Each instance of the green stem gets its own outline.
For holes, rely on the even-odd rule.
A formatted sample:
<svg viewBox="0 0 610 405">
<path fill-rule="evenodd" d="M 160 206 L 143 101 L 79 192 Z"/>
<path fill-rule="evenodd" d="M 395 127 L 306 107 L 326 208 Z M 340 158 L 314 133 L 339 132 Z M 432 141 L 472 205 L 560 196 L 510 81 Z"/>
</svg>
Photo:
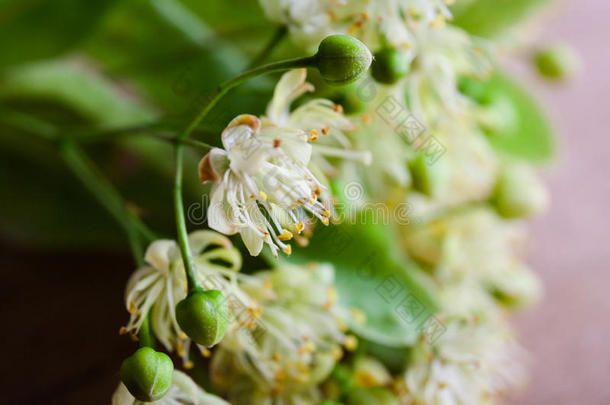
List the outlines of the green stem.
<svg viewBox="0 0 610 405">
<path fill-rule="evenodd" d="M 265 47 L 262 50 L 250 63 L 248 68 L 250 69 L 258 65 L 263 62 L 270 55 L 273 50 L 283 39 L 287 35 L 287 30 L 286 26 L 281 26 L 277 28 L 272 37 Z"/>
<path fill-rule="evenodd" d="M 316 62 L 316 56 L 307 57 L 294 59 L 272 63 L 247 71 L 236 77 L 219 85 L 206 101 L 200 112 L 189 124 L 186 128 L 176 139 L 177 144 L 175 149 L 176 161 L 176 167 L 174 191 L 174 205 L 176 221 L 178 242 L 184 264 L 188 287 L 190 293 L 200 287 L 196 279 L 195 274 L 193 261 L 188 241 L 188 236 L 185 218 L 182 191 L 183 167 L 183 151 L 184 145 L 182 141 L 187 139 L 216 104 L 229 90 L 254 77 L 265 74 L 279 71 L 314 66 Z"/>
<path fill-rule="evenodd" d="M 245 72 L 234 78 L 219 85 L 213 93 L 209 96 L 200 113 L 196 116 L 182 133 L 177 137 L 178 141 L 188 138 L 188 137 L 216 104 L 229 90 L 254 77 L 274 72 L 298 68 L 311 67 L 315 65 L 316 61 L 316 56 L 306 57 L 271 63 L 259 67 Z"/>
<path fill-rule="evenodd" d="M 140 327 L 138 335 L 140 347 L 149 347 L 153 348 L 155 343 L 155 339 L 152 333 L 150 322 L 150 317 L 151 315 L 149 310 L 144 319 Z"/>
<path fill-rule="evenodd" d="M 66 140 L 60 144 L 60 154 L 73 173 L 100 203 L 115 219 L 124 230 L 128 238 L 135 261 L 140 266 L 144 264 L 143 261 L 144 254 L 139 231 L 134 225 L 133 218 L 126 208 L 121 196 L 118 192 L 80 148 L 77 144 L 70 140 Z M 140 228 L 144 225 L 140 223 Z"/>
</svg>

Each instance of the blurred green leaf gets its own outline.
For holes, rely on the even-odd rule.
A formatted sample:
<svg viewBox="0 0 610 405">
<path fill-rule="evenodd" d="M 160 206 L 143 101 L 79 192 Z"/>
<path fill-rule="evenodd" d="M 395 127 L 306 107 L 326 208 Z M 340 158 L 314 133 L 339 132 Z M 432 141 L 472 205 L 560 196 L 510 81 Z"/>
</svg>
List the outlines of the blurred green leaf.
<svg viewBox="0 0 610 405">
<path fill-rule="evenodd" d="M 393 234 L 392 227 L 374 224 L 374 217 L 363 212 L 357 219 L 357 224 L 342 224 L 316 229 L 307 248 L 295 248 L 292 255 L 286 260 L 302 263 L 314 261 L 331 263 L 335 266 L 336 282 L 340 305 L 348 309 L 355 308 L 362 312 L 366 318 L 363 324 L 354 319 L 349 325 L 352 330 L 361 336 L 373 342 L 393 347 L 413 344 L 421 331 L 421 325 L 437 310 L 436 301 L 427 280 L 415 264 L 403 255 L 397 246 L 397 239 Z M 417 316 L 413 313 L 408 311 L 418 311 Z M 414 306 L 405 307 L 406 303 Z"/>
<path fill-rule="evenodd" d="M 80 42 L 96 27 L 97 23 L 108 9 L 114 4 L 116 0 L 94 0 L 90 1 L 74 0 L 5 0 L 0 3 L 0 68 L 26 61 L 52 57 L 64 52 Z"/>
<path fill-rule="evenodd" d="M 107 127 L 115 127 L 139 124 L 152 121 L 156 116 L 154 109 L 132 96 L 128 92 L 109 80 L 96 73 L 94 66 L 88 66 L 86 61 L 80 60 L 58 59 L 27 64 L 12 68 L 5 72 L 0 90 L 0 98 L 5 99 L 29 101 L 34 100 L 60 104 L 77 112 L 84 118 L 95 124 Z"/>
<path fill-rule="evenodd" d="M 523 20 L 527 15 L 550 0 L 472 0 L 468 1 L 458 2 L 453 6 L 452 11 L 454 17 L 452 24 L 462 28 L 474 35 L 485 37 L 492 37 L 501 33 L 507 29 Z"/>
<path fill-rule="evenodd" d="M 512 112 L 511 123 L 503 128 L 489 133 L 488 139 L 491 145 L 504 157 L 524 160 L 538 164 L 548 163 L 553 158 L 555 150 L 554 136 L 548 120 L 536 101 L 530 96 L 528 92 L 507 76 L 497 72 L 489 79 L 482 81 L 467 78 L 461 79 L 460 90 L 483 106 L 490 105 L 496 101 L 508 102 Z"/>
</svg>

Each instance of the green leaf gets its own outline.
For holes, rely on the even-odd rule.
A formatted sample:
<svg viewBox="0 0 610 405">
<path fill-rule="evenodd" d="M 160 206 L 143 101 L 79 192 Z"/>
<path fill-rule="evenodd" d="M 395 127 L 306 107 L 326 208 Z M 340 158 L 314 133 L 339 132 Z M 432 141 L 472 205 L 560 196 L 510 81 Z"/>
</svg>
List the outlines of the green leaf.
<svg viewBox="0 0 610 405">
<path fill-rule="evenodd" d="M 474 0 L 470 1 L 459 2 L 451 9 L 454 17 L 452 24 L 462 28 L 474 35 L 485 37 L 492 37 L 502 33 L 505 30 L 518 23 L 530 13 L 548 2 L 548 0 Z"/>
<path fill-rule="evenodd" d="M 151 121 L 155 118 L 156 114 L 152 108 L 141 101 L 131 96 L 109 80 L 96 73 L 94 68 L 82 60 L 58 59 L 27 64 L 7 70 L 2 81 L 3 85 L 0 89 L 0 99 L 22 100 L 26 101 L 37 100 L 60 104 L 77 112 L 88 121 L 106 127 L 114 127 L 132 125 Z"/>
<path fill-rule="evenodd" d="M 373 216 L 363 212 L 357 218 L 358 224 L 331 225 L 323 228 L 316 228 L 308 246 L 304 248 L 295 248 L 293 254 L 287 260 L 303 264 L 311 261 L 332 263 L 335 267 L 336 281 L 340 305 L 347 309 L 356 308 L 366 316 L 364 323 L 359 322 L 356 317 L 349 322 L 350 329 L 368 340 L 387 346 L 404 346 L 413 344 L 421 331 L 422 326 L 437 311 L 437 305 L 428 281 L 414 263 L 404 256 L 396 245 L 397 238 L 393 234 L 392 228 L 386 225 L 376 225 Z"/>
<path fill-rule="evenodd" d="M 522 88 L 510 78 L 500 73 L 496 73 L 490 78 L 484 81 L 480 81 L 468 78 L 461 79 L 460 90 L 465 94 L 483 106 L 489 106 L 500 101 L 509 105 L 511 112 L 510 125 L 505 125 L 494 131 L 488 131 L 488 138 L 491 145 L 504 157 L 527 161 L 531 163 L 542 164 L 547 163 L 553 158 L 555 150 L 555 144 L 552 130 L 548 120 L 536 101 Z"/>
<path fill-rule="evenodd" d="M 9 0 L 0 2 L 0 24 L 2 34 L 0 36 L 0 68 L 26 61 L 51 57 L 64 52 L 78 43 L 95 27 L 100 19 L 116 0 L 99 0 L 93 1 L 71 0 Z"/>
<path fill-rule="evenodd" d="M 15 239 L 54 246 L 114 246 L 118 236 L 122 241 L 121 233 L 109 217 L 87 193 L 59 161 L 54 145 L 37 138 L 42 136 L 50 140 L 63 134 L 61 128 L 90 128 L 93 133 L 101 128 L 130 126 L 148 122 L 156 118 L 155 110 L 124 90 L 114 82 L 100 75 L 90 64 L 72 60 L 55 60 L 28 64 L 5 72 L 0 93 L 0 145 L 10 158 L 3 159 L 2 170 L 7 175 L 0 178 L 4 208 L 0 218 L 3 235 Z M 173 177 L 173 145 L 163 141 L 143 136 L 127 136 L 117 141 L 121 148 L 92 148 L 96 155 L 96 162 L 107 172 L 128 200 L 142 209 L 142 213 L 161 229 L 173 231 L 171 188 Z M 189 154 L 186 163 L 185 190 L 199 203 L 204 190 L 198 182 L 196 166 L 200 156 Z"/>
</svg>

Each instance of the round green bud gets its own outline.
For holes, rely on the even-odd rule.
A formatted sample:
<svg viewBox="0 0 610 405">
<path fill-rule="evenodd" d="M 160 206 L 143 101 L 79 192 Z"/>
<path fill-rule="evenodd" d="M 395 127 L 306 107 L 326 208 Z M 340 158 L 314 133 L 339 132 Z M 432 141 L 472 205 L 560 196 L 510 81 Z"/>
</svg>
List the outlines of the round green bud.
<svg viewBox="0 0 610 405">
<path fill-rule="evenodd" d="M 164 353 L 156 351 L 149 347 L 140 347 L 134 354 L 123 361 L 120 370 L 120 376 L 121 380 L 131 394 L 140 401 L 147 402 L 156 401 L 165 396 L 171 385 L 174 367 L 171 358 Z"/>
<path fill-rule="evenodd" d="M 335 85 L 344 85 L 355 81 L 359 78 L 367 71 L 371 64 L 372 58 L 371 52 L 362 42 L 355 38 L 347 35 L 332 35 L 327 37 L 320 43 L 317 54 L 315 56 L 316 63 L 322 77 L 328 84 Z"/>
<path fill-rule="evenodd" d="M 543 211 L 547 207 L 549 198 L 546 190 L 534 172 L 530 167 L 523 165 L 515 165 L 505 170 L 498 180 L 491 200 L 497 211 L 500 215 L 509 218 L 521 218 L 535 215 Z"/>
<path fill-rule="evenodd" d="M 385 84 L 394 84 L 408 73 L 409 69 L 409 62 L 405 53 L 395 48 L 387 47 L 375 53 L 371 68 L 371 72 L 373 77 L 377 82 Z"/>
<path fill-rule="evenodd" d="M 346 115 L 352 115 L 360 113 L 365 110 L 367 105 L 359 93 L 358 84 L 353 83 L 341 88 L 341 90 L 336 96 L 332 98 L 335 102 L 343 107 L 343 113 Z"/>
<path fill-rule="evenodd" d="M 204 291 L 201 287 L 191 292 L 176 307 L 176 319 L 181 329 L 195 342 L 204 346 L 212 346 L 218 343 L 222 338 L 225 332 L 228 320 L 229 312 L 227 301 L 222 293 L 217 290 L 210 290 Z"/>
<path fill-rule="evenodd" d="M 560 45 L 554 45 L 546 48 L 542 49 L 535 53 L 534 58 L 534 63 L 538 72 L 544 77 L 555 80 L 559 80 L 568 78 L 574 74 L 578 69 L 579 61 L 578 57 L 572 49 L 566 46 Z"/>
<path fill-rule="evenodd" d="M 417 191 L 429 197 L 436 197 L 445 189 L 449 182 L 449 168 L 446 161 L 442 157 L 436 161 L 432 162 L 426 161 L 425 155 L 419 154 L 409 163 L 409 168 L 412 180 L 413 188 Z"/>
<path fill-rule="evenodd" d="M 372 404 L 381 405 L 399 405 L 396 399 L 388 390 L 378 387 L 372 387 L 368 388 L 358 387 L 350 391 L 348 395 L 347 402 L 348 405 L 368 405 Z"/>
</svg>

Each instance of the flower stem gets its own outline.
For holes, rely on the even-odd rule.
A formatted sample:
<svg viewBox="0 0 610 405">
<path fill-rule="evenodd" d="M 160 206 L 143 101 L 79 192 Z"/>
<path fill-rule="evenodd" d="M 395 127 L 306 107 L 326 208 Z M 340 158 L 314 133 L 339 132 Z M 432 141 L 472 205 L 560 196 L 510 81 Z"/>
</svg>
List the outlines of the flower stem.
<svg viewBox="0 0 610 405">
<path fill-rule="evenodd" d="M 60 145 L 60 154 L 65 162 L 74 174 L 100 203 L 115 219 L 124 230 L 128 238 L 134 258 L 139 267 L 144 264 L 143 259 L 144 256 L 140 230 L 146 230 L 149 238 L 152 234 L 141 221 L 134 219 L 125 206 L 123 199 L 114 187 L 99 170 L 76 143 L 70 140 L 65 140 Z"/>
<path fill-rule="evenodd" d="M 185 218 L 182 191 L 183 167 L 183 151 L 184 145 L 183 141 L 187 140 L 189 136 L 197 127 L 221 98 L 231 89 L 252 78 L 269 73 L 286 70 L 314 66 L 316 62 L 316 56 L 310 56 L 289 60 L 276 62 L 264 65 L 245 72 L 234 78 L 219 85 L 216 89 L 207 99 L 200 112 L 176 138 L 175 157 L 176 155 L 176 166 L 174 192 L 174 203 L 177 231 L 177 237 L 183 261 L 187 279 L 188 291 L 191 292 L 200 287 L 196 279 L 193 261 L 188 241 L 188 236 Z"/>
<path fill-rule="evenodd" d="M 250 69 L 260 64 L 270 55 L 273 50 L 282 40 L 286 36 L 287 32 L 286 25 L 278 27 L 269 41 L 266 45 L 254 59 L 250 62 L 249 67 Z"/>
</svg>

